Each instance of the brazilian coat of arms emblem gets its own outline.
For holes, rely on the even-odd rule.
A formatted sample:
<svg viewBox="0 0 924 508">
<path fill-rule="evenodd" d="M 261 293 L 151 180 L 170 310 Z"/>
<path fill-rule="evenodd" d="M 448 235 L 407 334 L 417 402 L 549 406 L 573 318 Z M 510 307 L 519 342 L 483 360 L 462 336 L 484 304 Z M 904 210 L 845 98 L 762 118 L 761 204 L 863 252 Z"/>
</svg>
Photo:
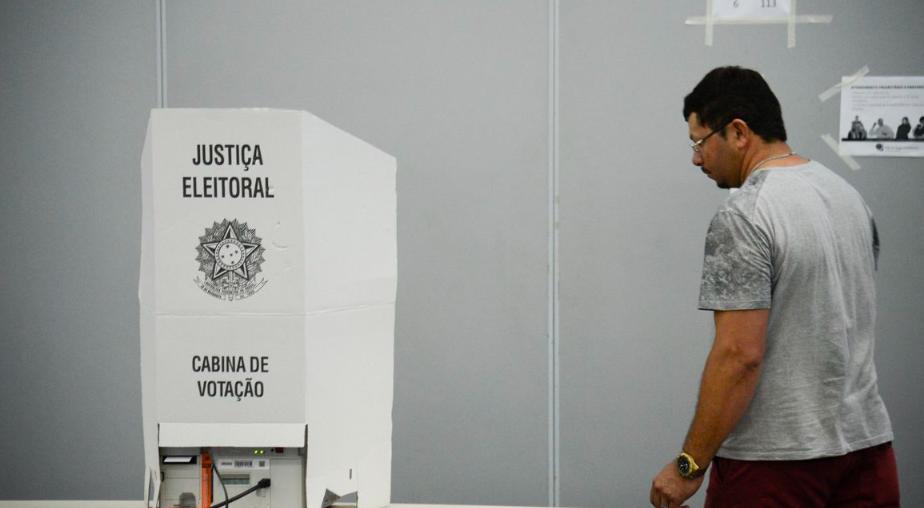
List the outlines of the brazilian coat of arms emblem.
<svg viewBox="0 0 924 508">
<path fill-rule="evenodd" d="M 267 282 L 261 274 L 261 266 L 264 261 L 263 254 L 265 250 L 261 245 L 261 240 L 254 229 L 236 219 L 231 220 L 225 219 L 220 222 L 214 222 L 199 239 L 196 258 L 201 275 L 194 280 L 204 292 L 218 299 L 229 301 L 244 299 L 258 292 Z"/>
</svg>

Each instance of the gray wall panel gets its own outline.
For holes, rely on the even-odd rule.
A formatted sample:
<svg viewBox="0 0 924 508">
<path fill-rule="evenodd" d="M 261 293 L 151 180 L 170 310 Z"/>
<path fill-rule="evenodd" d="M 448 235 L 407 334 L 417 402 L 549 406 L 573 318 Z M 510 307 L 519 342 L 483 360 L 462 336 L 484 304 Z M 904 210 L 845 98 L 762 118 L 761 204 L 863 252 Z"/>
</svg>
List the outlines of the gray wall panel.
<svg viewBox="0 0 924 508">
<path fill-rule="evenodd" d="M 912 0 L 882 4 L 824 1 L 797 3 L 802 14 L 835 14 L 834 25 L 798 25 L 796 48 L 787 49 L 785 26 L 717 26 L 714 48 L 704 46 L 704 27 L 684 27 L 685 17 L 703 14 L 704 3 L 676 1 L 657 3 L 563 2 L 561 18 L 561 390 L 562 504 L 578 506 L 640 506 L 646 504 L 652 477 L 679 451 L 692 414 L 700 374 L 712 337 L 711 314 L 695 310 L 705 228 L 725 194 L 693 167 L 681 110 L 683 97 L 708 70 L 718 65 L 739 64 L 760 69 L 780 97 L 793 148 L 825 163 L 854 184 L 866 198 L 881 224 L 885 244 L 879 272 L 880 310 L 878 361 L 882 393 L 893 415 L 904 500 L 909 506 L 924 503 L 920 474 L 911 459 L 924 451 L 924 442 L 916 431 L 924 422 L 919 400 L 923 349 L 921 341 L 922 270 L 911 266 L 923 250 L 921 193 L 924 183 L 921 160 L 861 159 L 864 170 L 852 173 L 818 137 L 837 128 L 838 97 L 822 105 L 816 95 L 867 63 L 875 75 L 922 75 L 924 55 L 914 47 L 921 17 L 920 4 Z"/>
<path fill-rule="evenodd" d="M 548 22 L 546 3 L 533 1 L 497 2 L 400 2 L 333 1 L 327 2 L 204 2 L 167 4 L 168 105 L 175 107 L 268 106 L 305 109 L 395 155 L 398 159 L 399 283 L 397 319 L 394 427 L 393 496 L 395 501 L 537 505 L 547 500 L 547 349 L 546 340 Z"/>
<path fill-rule="evenodd" d="M 75 2 L 39 2 L 6 0 L 0 7 L 0 152 L 0 236 L 3 240 L 4 267 L 0 272 L 0 453 L 0 499 L 123 499 L 140 497 L 143 481 L 137 300 L 140 213 L 138 163 L 148 111 L 155 101 L 154 8 L 149 2 L 93 1 Z"/>
</svg>

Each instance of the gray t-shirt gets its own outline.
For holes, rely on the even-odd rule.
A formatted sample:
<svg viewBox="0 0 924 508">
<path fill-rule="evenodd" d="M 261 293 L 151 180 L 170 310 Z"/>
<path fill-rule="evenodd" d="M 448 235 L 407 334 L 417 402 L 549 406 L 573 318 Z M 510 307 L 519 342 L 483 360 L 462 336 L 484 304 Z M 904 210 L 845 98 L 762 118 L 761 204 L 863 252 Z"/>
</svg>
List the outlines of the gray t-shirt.
<svg viewBox="0 0 924 508">
<path fill-rule="evenodd" d="M 878 392 L 877 376 L 873 361 L 876 315 L 874 274 L 878 256 L 878 239 L 873 218 L 859 193 L 845 181 L 816 161 L 796 166 L 755 171 L 738 191 L 732 194 L 714 216 L 707 234 L 699 305 L 702 310 L 770 309 L 765 352 L 760 378 L 751 405 L 716 455 L 743 460 L 797 460 L 840 455 L 893 440 L 890 419 Z"/>
</svg>

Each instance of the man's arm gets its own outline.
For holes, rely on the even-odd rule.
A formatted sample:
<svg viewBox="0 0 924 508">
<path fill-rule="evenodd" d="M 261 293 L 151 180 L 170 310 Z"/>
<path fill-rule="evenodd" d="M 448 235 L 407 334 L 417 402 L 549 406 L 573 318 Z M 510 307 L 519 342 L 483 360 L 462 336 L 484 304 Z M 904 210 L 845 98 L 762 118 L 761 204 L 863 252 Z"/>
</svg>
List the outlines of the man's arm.
<svg viewBox="0 0 924 508">
<path fill-rule="evenodd" d="M 705 467 L 712 459 L 724 440 L 734 428 L 746 410 L 754 394 L 759 378 L 765 347 L 765 338 L 770 309 L 715 311 L 714 315 L 716 332 L 715 339 L 704 368 L 695 415 L 682 449 L 692 457 L 700 467 Z"/>
<path fill-rule="evenodd" d="M 741 418 L 753 397 L 759 377 L 765 346 L 765 337 L 769 313 L 768 309 L 752 310 L 715 311 L 716 336 L 704 368 L 695 415 L 682 450 L 692 456 L 699 467 L 704 468 L 709 464 L 722 443 Z M 650 495 L 650 503 L 657 508 L 676 508 L 699 489 L 704 479 L 703 475 L 689 480 L 681 476 L 675 462 L 671 460 L 653 480 Z"/>
</svg>

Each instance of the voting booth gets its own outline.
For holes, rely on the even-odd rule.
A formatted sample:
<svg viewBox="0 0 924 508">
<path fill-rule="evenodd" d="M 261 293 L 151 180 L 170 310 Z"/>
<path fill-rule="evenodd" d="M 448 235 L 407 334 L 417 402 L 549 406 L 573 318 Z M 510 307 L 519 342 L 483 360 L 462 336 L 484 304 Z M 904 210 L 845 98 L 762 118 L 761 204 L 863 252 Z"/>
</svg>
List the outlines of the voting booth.
<svg viewBox="0 0 924 508">
<path fill-rule="evenodd" d="M 396 162 L 393 157 L 306 112 L 278 110 L 158 109 L 151 112 L 141 163 L 143 196 L 141 270 L 139 283 L 146 507 L 208 507 L 232 498 L 234 507 L 320 508 L 353 494 L 360 508 L 380 508 L 390 501 L 391 419 L 393 392 L 394 305 L 396 290 Z"/>
</svg>

